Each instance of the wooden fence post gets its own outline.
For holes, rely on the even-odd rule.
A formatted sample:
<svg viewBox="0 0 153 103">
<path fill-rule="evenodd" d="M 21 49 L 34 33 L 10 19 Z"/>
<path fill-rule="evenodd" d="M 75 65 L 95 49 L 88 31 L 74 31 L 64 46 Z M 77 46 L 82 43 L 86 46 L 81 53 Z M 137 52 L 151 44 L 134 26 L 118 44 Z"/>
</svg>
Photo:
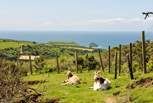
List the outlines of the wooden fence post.
<svg viewBox="0 0 153 103">
<path fill-rule="evenodd" d="M 116 50 L 115 59 L 115 79 L 117 79 L 117 66 L 118 68 L 117 64 L 118 58 L 118 54 Z"/>
<path fill-rule="evenodd" d="M 59 62 L 59 56 L 56 52 L 56 57 L 57 69 L 57 73 L 60 73 L 60 69 Z"/>
<path fill-rule="evenodd" d="M 129 57 L 131 66 L 132 69 L 133 67 L 133 55 L 132 51 L 133 53 L 132 47 L 133 49 L 133 44 L 131 42 L 129 46 L 131 47 L 129 47 L 130 49 L 130 53 Z"/>
<path fill-rule="evenodd" d="M 130 50 L 129 49 L 130 54 L 128 56 L 128 66 L 130 74 L 131 79 L 134 79 L 133 72 L 133 55 L 132 51 L 133 53 L 132 47 L 133 49 L 133 45 L 134 44 L 130 43 L 130 48 L 129 46 Z"/>
<path fill-rule="evenodd" d="M 134 78 L 133 74 L 132 65 L 130 59 L 130 55 L 129 54 L 127 55 L 128 65 L 129 71 L 131 80 L 135 79 Z"/>
<path fill-rule="evenodd" d="M 75 58 L 76 70 L 78 74 L 78 54 L 76 49 L 75 54 Z"/>
<path fill-rule="evenodd" d="M 121 73 L 121 56 L 122 56 L 121 54 L 122 50 L 121 52 L 121 47 L 122 47 L 120 43 L 119 48 L 119 76 Z"/>
<path fill-rule="evenodd" d="M 102 50 L 98 49 L 99 56 L 101 67 L 101 68 L 103 71 L 104 72 L 103 60 L 102 59 L 101 55 L 101 51 Z"/>
<path fill-rule="evenodd" d="M 32 65 L 31 55 L 29 55 L 29 65 L 31 76 L 33 74 Z"/>
<path fill-rule="evenodd" d="M 111 60 L 110 59 L 111 55 L 110 57 L 111 54 L 110 49 L 111 49 L 109 45 L 108 50 L 108 54 L 109 52 L 108 57 L 109 64 L 107 65 L 109 65 L 108 70 L 109 68 L 109 74 L 111 70 L 110 71 L 111 65 Z"/>
<path fill-rule="evenodd" d="M 145 31 L 142 31 L 142 55 L 143 67 L 144 73 L 147 73 L 146 66 L 146 53 L 145 40 Z"/>
</svg>

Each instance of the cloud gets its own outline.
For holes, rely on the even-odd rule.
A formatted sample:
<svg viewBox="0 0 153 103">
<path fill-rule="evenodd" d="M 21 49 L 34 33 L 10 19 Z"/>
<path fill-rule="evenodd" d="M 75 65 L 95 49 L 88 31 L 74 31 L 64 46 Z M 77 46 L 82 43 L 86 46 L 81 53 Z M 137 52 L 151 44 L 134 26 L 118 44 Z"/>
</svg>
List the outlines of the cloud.
<svg viewBox="0 0 153 103">
<path fill-rule="evenodd" d="M 52 21 L 44 22 L 43 21 L 42 26 L 90 26 L 95 25 L 93 26 L 98 25 L 105 25 L 103 26 L 108 25 L 116 25 L 129 24 L 133 25 L 137 24 L 141 24 L 143 23 L 143 19 L 141 18 L 111 18 L 107 19 L 95 19 L 85 20 L 81 20 L 65 21 L 54 21 L 50 22 Z"/>
<path fill-rule="evenodd" d="M 89 20 L 89 22 L 93 24 L 97 24 L 110 25 L 124 24 L 132 24 L 139 23 L 140 24 L 144 21 L 140 18 L 111 18 L 109 19 L 99 19 Z"/>
<path fill-rule="evenodd" d="M 133 31 L 142 30 L 144 27 L 145 26 L 153 25 L 153 18 L 149 18 L 146 20 L 145 20 L 142 18 L 123 18 L 119 17 L 117 18 L 105 18 L 87 19 L 81 20 L 83 19 L 73 20 L 66 20 L 62 19 L 58 20 L 51 20 L 43 21 L 45 20 L 40 21 L 28 20 L 17 20 L 19 21 L 11 20 L 5 21 L 0 20 L 0 27 L 3 28 L 21 29 L 25 29 L 44 30 L 94 30 L 107 30 L 122 31 L 122 30 L 126 31 L 130 30 Z"/>
</svg>

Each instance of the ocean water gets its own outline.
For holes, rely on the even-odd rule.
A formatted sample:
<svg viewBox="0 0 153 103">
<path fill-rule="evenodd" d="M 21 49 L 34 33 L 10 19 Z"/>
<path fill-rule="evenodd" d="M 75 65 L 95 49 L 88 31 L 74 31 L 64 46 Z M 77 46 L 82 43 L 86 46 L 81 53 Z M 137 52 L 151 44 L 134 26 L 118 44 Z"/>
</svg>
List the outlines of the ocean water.
<svg viewBox="0 0 153 103">
<path fill-rule="evenodd" d="M 87 46 L 89 45 L 89 43 L 93 42 L 97 44 L 101 47 L 103 48 L 107 48 L 109 45 L 113 47 L 114 46 L 116 46 L 120 44 L 128 44 L 129 42 L 133 42 L 139 40 L 141 40 L 141 32 L 95 32 L 77 31 L 48 31 L 44 32 L 40 31 L 1 31 L 0 34 L 0 38 L 7 39 L 23 40 L 30 41 L 42 42 L 55 41 L 73 41 L 79 43 L 80 45 Z M 153 40 L 153 33 L 149 32 L 146 32 L 146 39 L 149 40 Z"/>
</svg>

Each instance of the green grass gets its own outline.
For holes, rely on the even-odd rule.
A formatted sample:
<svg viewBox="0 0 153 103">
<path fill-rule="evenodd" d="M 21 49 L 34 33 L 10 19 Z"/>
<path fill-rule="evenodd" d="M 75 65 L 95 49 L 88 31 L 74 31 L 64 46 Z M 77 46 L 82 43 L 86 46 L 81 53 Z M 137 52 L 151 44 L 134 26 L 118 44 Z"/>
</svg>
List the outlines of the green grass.
<svg viewBox="0 0 153 103">
<path fill-rule="evenodd" d="M 86 100 L 85 103 L 90 103 L 92 101 L 95 103 L 100 103 L 98 102 L 102 103 L 103 101 L 102 96 L 103 98 L 103 94 L 101 92 L 97 92 L 97 93 L 93 91 L 88 87 L 91 87 L 92 85 L 92 78 L 89 79 L 89 76 L 90 78 L 92 74 L 90 73 L 83 73 L 88 77 L 86 77 L 81 74 L 79 75 L 83 81 L 86 81 L 87 79 L 88 83 L 87 84 L 83 84 L 76 86 L 63 86 L 61 85 L 64 80 L 66 79 L 65 74 L 59 74 L 53 73 L 51 74 L 30 76 L 25 79 L 36 80 L 44 79 L 48 81 L 47 83 L 40 85 L 41 84 L 34 86 L 34 87 L 40 90 L 42 90 L 46 92 L 46 94 L 47 98 L 51 98 L 55 96 L 61 98 L 61 103 L 81 103 L 85 100 Z"/>
<path fill-rule="evenodd" d="M 77 74 L 81 79 L 83 83 L 81 85 L 75 86 L 62 86 L 62 80 L 63 82 L 66 78 L 65 73 L 58 74 L 56 73 L 47 74 L 37 75 L 29 76 L 24 79 L 29 80 L 47 80 L 48 82 L 43 84 L 35 85 L 34 87 L 38 89 L 38 90 L 45 91 L 45 95 L 47 98 L 51 98 L 55 96 L 61 98 L 60 102 L 63 103 L 103 103 L 104 101 L 105 96 L 111 96 L 113 92 L 120 90 L 124 85 L 128 83 L 128 77 L 124 79 L 119 78 L 118 80 L 121 80 L 121 82 L 117 82 L 117 80 L 113 80 L 113 76 L 111 75 L 103 74 L 111 80 L 113 84 L 111 89 L 106 91 L 94 91 L 91 89 L 89 88 L 93 86 L 93 78 L 94 72 L 85 72 L 81 74 Z M 120 86 L 122 87 L 119 87 Z"/>
<path fill-rule="evenodd" d="M 32 42 L 26 42 L 22 41 L 24 42 L 20 41 L 7 41 L 3 42 L 5 41 L 0 40 L 0 46 L 1 44 L 0 49 L 11 48 L 16 48 L 21 46 L 22 45 L 32 45 Z"/>
<path fill-rule="evenodd" d="M 84 72 L 80 74 L 76 74 L 81 78 L 82 84 L 75 86 L 62 86 L 62 81 L 66 79 L 65 73 L 58 74 L 56 73 L 44 74 L 38 75 L 34 75 L 26 77 L 25 80 L 45 80 L 49 81 L 43 84 L 34 85 L 33 87 L 41 91 L 43 91 L 45 92 L 44 96 L 48 98 L 57 97 L 61 98 L 60 99 L 60 103 L 105 103 L 106 98 L 112 97 L 113 95 L 113 93 L 120 91 L 120 95 L 117 97 L 119 101 L 126 98 L 123 97 L 125 97 L 132 100 L 132 103 L 153 103 L 153 96 L 152 98 L 153 91 L 153 87 L 145 88 L 144 87 L 140 88 L 131 89 L 126 89 L 126 86 L 130 83 L 134 82 L 129 79 L 129 75 L 127 74 L 123 74 L 116 80 L 112 79 L 114 78 L 114 75 L 105 73 L 101 75 L 108 78 L 112 83 L 112 88 L 108 90 L 100 91 L 93 91 L 93 90 L 89 88 L 92 87 L 93 83 L 93 79 L 94 71 L 89 71 L 91 72 Z M 139 79 L 143 77 L 153 77 L 153 73 L 147 74 L 148 75 L 143 75 L 139 73 L 136 73 L 137 77 L 137 79 Z M 121 103 L 123 102 L 118 102 Z"/>
</svg>

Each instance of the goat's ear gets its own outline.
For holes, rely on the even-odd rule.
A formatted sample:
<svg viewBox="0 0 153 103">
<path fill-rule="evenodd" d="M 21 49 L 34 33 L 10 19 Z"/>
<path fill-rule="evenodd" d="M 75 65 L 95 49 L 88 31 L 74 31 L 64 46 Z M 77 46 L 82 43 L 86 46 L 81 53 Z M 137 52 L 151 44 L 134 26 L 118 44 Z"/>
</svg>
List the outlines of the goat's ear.
<svg viewBox="0 0 153 103">
<path fill-rule="evenodd" d="M 97 71 L 95 71 L 94 73 L 96 76 L 97 72 Z"/>
</svg>

